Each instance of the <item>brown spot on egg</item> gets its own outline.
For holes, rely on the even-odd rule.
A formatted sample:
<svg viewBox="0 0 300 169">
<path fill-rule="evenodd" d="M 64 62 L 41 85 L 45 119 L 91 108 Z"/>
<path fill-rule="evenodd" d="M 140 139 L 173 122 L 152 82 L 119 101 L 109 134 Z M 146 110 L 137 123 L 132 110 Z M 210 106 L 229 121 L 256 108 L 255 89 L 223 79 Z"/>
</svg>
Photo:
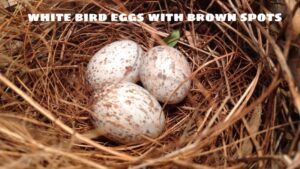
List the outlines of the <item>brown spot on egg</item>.
<svg viewBox="0 0 300 169">
<path fill-rule="evenodd" d="M 108 117 L 112 117 L 113 115 L 109 112 L 107 112 L 106 115 Z"/>
<path fill-rule="evenodd" d="M 107 58 L 105 58 L 103 64 L 107 64 Z"/>
<path fill-rule="evenodd" d="M 158 77 L 164 80 L 166 80 L 166 75 L 165 75 L 160 72 L 159 71 Z"/>
<path fill-rule="evenodd" d="M 140 107 L 139 109 L 146 114 L 148 113 L 144 108 Z"/>
<path fill-rule="evenodd" d="M 154 103 L 153 100 L 151 100 L 149 105 L 151 106 L 149 107 L 154 107 Z"/>
<path fill-rule="evenodd" d="M 103 105 L 107 108 L 111 108 L 112 106 L 112 104 L 110 103 L 106 103 Z"/>
<path fill-rule="evenodd" d="M 157 55 L 153 55 L 152 59 L 155 60 L 157 60 Z"/>
<path fill-rule="evenodd" d="M 131 105 L 131 101 L 130 100 L 126 100 L 125 102 L 126 104 Z"/>
<path fill-rule="evenodd" d="M 125 69 L 125 73 L 124 74 L 125 76 L 129 74 L 133 69 L 133 67 L 131 66 L 126 66 Z"/>
<path fill-rule="evenodd" d="M 170 66 L 170 68 L 174 74 L 175 72 L 175 63 L 173 62 Z"/>
<path fill-rule="evenodd" d="M 130 124 L 131 122 L 131 117 L 127 116 L 126 118 L 125 116 L 125 120 L 127 120 Z"/>
</svg>

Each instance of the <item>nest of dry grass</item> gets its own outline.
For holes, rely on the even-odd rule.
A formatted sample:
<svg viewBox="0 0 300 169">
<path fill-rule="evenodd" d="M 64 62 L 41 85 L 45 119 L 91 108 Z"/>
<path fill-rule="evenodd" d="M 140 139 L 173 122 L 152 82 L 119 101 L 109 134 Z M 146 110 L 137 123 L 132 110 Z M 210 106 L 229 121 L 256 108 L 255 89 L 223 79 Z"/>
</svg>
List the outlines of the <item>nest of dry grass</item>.
<svg viewBox="0 0 300 169">
<path fill-rule="evenodd" d="M 299 166 L 299 116 L 297 112 L 297 95 L 294 82 L 287 67 L 286 58 L 290 54 L 289 49 L 296 46 L 293 40 L 281 36 L 289 31 L 285 23 L 261 23 L 255 22 L 247 23 L 235 22 L 231 23 L 215 22 L 147 22 L 142 23 L 130 22 L 108 22 L 102 23 L 76 22 L 28 22 L 27 13 L 41 12 L 48 13 L 107 13 L 128 11 L 134 13 L 178 13 L 201 12 L 223 13 L 235 11 L 240 12 L 253 12 L 266 11 L 274 7 L 262 2 L 233 0 L 223 1 L 187 1 L 183 0 L 173 1 L 98 1 L 55 1 L 39 0 L 19 2 L 17 6 L 0 9 L 0 130 L 0 167 L 7 168 L 140 168 L 146 167 L 169 168 L 283 168 L 287 167 L 294 168 Z M 182 35 L 176 48 L 183 52 L 188 59 L 193 69 L 192 88 L 184 102 L 177 105 L 165 106 L 164 111 L 167 118 L 167 126 L 164 132 L 159 138 L 136 145 L 120 145 L 101 137 L 90 139 L 84 136 L 84 133 L 93 129 L 90 117 L 92 101 L 92 92 L 85 79 L 85 68 L 92 55 L 104 45 L 120 39 L 131 39 L 141 44 L 145 50 L 160 43 L 160 41 L 175 29 L 179 29 Z"/>
</svg>

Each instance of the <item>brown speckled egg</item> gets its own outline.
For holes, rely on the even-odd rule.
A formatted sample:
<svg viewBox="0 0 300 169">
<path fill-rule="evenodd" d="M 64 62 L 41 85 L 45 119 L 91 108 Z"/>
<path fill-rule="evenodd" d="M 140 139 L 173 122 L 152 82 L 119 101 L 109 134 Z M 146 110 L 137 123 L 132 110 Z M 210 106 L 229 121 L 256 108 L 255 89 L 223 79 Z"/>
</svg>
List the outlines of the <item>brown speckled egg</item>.
<svg viewBox="0 0 300 169">
<path fill-rule="evenodd" d="M 130 40 L 119 40 L 121 41 L 116 41 L 112 43 L 105 46 L 96 53 L 90 60 L 87 66 L 87 71 L 86 73 L 88 81 L 94 89 L 103 87 L 104 84 L 110 83 L 123 80 L 126 81 L 135 82 L 139 80 L 138 73 L 138 69 L 140 65 L 141 60 L 141 56 L 143 52 L 142 48 L 136 43 Z"/>
<path fill-rule="evenodd" d="M 137 143 L 142 141 L 144 136 L 155 138 L 159 136 L 163 130 L 165 125 L 165 117 L 161 107 L 157 100 L 147 91 L 143 88 L 133 83 L 124 81 L 107 87 L 105 91 L 99 92 L 99 95 L 93 109 L 94 113 L 94 124 L 105 133 L 104 135 L 108 138 L 117 142 L 122 143 Z"/>
<path fill-rule="evenodd" d="M 189 90 L 191 85 L 191 81 L 187 80 L 191 74 L 191 69 L 188 62 L 182 53 L 176 49 L 168 46 L 158 46 L 149 50 L 142 58 L 142 63 L 140 69 L 140 78 L 143 85 L 156 99 L 162 102 L 167 102 L 168 104 L 175 104 L 181 102 L 186 96 Z M 174 92 L 177 87 L 180 88 Z M 167 100 L 169 96 L 168 103 Z"/>
</svg>

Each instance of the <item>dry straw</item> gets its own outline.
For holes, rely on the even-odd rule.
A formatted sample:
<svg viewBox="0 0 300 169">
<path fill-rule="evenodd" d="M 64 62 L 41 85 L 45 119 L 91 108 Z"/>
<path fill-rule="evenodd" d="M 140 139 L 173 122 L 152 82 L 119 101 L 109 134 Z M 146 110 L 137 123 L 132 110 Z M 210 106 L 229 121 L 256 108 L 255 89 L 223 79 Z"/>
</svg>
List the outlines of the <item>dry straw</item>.
<svg viewBox="0 0 300 169">
<path fill-rule="evenodd" d="M 289 5 L 287 9 L 284 2 L 278 3 L 258 1 L 227 0 L 203 1 L 184 0 L 172 1 L 93 1 L 73 1 L 26 0 L 15 3 L 3 3 L 0 10 L 0 168 L 142 168 L 146 167 L 165 168 L 294 168 L 300 167 L 299 137 L 300 133 L 298 112 L 300 108 L 299 97 L 294 79 L 300 79 L 294 62 L 287 62 L 288 58 L 298 59 L 299 47 L 295 34 L 288 34 L 298 27 L 290 24 L 298 22 L 291 16 L 298 12 Z M 92 91 L 85 79 L 85 68 L 91 56 L 104 45 L 120 39 L 130 39 L 140 43 L 145 50 L 159 44 L 164 45 L 163 39 L 175 29 L 179 29 L 182 35 L 176 47 L 187 57 L 193 70 L 192 79 L 192 88 L 185 100 L 177 105 L 164 105 L 164 111 L 167 117 L 167 126 L 163 134 L 158 139 L 148 139 L 139 145 L 119 145 L 103 137 L 89 139 L 85 133 L 94 129 L 91 121 Z M 205 13 L 223 13 L 234 12 L 238 14 L 246 12 L 267 12 L 271 10 L 284 12 L 288 15 L 282 23 L 264 22 L 210 22 L 104 22 L 100 23 L 82 22 L 28 22 L 27 14 L 36 12 L 53 13 L 180 13 L 200 12 Z"/>
</svg>

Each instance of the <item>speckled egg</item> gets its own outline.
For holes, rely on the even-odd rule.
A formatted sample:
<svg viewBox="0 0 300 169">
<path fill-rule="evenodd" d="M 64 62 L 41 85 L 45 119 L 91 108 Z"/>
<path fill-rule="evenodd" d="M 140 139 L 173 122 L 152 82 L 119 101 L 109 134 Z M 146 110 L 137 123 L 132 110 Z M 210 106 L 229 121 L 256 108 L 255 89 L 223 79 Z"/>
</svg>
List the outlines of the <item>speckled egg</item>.
<svg viewBox="0 0 300 169">
<path fill-rule="evenodd" d="M 161 107 L 157 100 L 147 91 L 143 88 L 133 83 L 122 81 L 124 82 L 117 83 L 106 88 L 105 91 L 100 92 L 96 102 L 93 109 L 95 114 L 94 115 L 94 122 L 96 126 L 104 132 L 106 137 L 117 142 L 122 143 L 136 143 L 141 142 L 144 138 L 143 136 L 154 138 L 158 137 L 164 129 L 165 123 L 165 117 Z"/>
<path fill-rule="evenodd" d="M 123 81 L 135 82 L 139 80 L 138 71 L 141 62 L 141 58 L 143 51 L 141 47 L 136 43 L 130 40 L 119 40 L 121 41 L 116 41 L 112 43 L 105 46 L 96 53 L 90 60 L 87 66 L 87 70 L 86 75 L 88 81 L 94 89 L 103 87 L 105 83 L 106 84 L 113 82 L 120 81 L 125 80 Z"/>
<path fill-rule="evenodd" d="M 143 85 L 156 99 L 162 102 L 166 102 L 169 104 L 175 104 L 181 102 L 186 96 L 190 88 L 191 84 L 191 80 L 187 80 L 191 74 L 191 69 L 187 60 L 181 52 L 174 48 L 167 46 L 158 46 L 153 48 L 152 48 L 144 55 L 142 59 L 142 63 L 140 69 L 140 78 Z"/>
</svg>

